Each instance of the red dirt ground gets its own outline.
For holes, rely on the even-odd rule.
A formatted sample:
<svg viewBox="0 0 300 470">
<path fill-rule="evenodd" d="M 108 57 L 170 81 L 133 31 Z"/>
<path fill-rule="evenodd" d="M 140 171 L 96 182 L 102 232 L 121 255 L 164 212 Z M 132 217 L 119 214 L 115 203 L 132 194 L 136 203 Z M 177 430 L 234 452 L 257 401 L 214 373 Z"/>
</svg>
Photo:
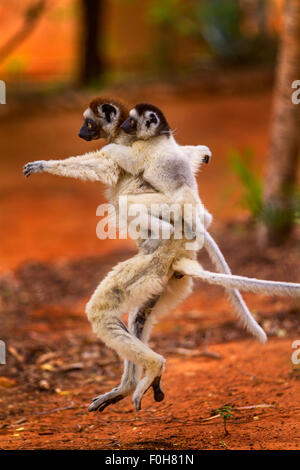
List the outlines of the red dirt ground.
<svg viewBox="0 0 300 470">
<path fill-rule="evenodd" d="M 292 342 L 299 338 L 299 303 L 288 299 L 249 295 L 245 296 L 250 307 L 271 337 L 266 345 L 260 345 L 237 326 L 230 307 L 221 290 L 197 283 L 194 294 L 179 307 L 159 322 L 154 331 L 151 346 L 167 358 L 167 367 L 163 382 L 166 400 L 155 404 L 150 393 L 144 398 L 142 411 L 136 415 L 129 398 L 107 409 L 101 414 L 89 414 L 86 409 L 92 397 L 117 385 L 121 372 L 119 360 L 96 339 L 84 314 L 84 305 L 93 289 L 113 264 L 131 255 L 134 248 L 132 242 L 100 241 L 95 238 L 96 206 L 104 200 L 102 185 L 75 182 L 44 175 L 37 176 L 25 181 L 20 169 L 26 161 L 79 154 L 96 147 L 78 140 L 76 133 L 81 121 L 79 110 L 62 111 L 58 114 L 34 113 L 1 121 L 0 131 L 1 153 L 6 156 L 0 176 L 1 198 L 0 233 L 2 243 L 0 290 L 1 338 L 8 344 L 7 366 L 0 366 L 0 449 L 299 449 L 299 369 L 291 363 Z M 255 244 L 254 229 L 236 204 L 240 189 L 228 167 L 225 156 L 231 147 L 240 149 L 249 144 L 254 148 L 256 164 L 262 166 L 266 152 L 270 96 L 262 93 L 250 96 L 220 96 L 160 100 L 173 127 L 178 128 L 177 137 L 181 143 L 202 143 L 210 146 L 214 154 L 213 161 L 198 178 L 201 198 L 215 216 L 214 233 L 235 273 L 284 280 L 299 281 L 299 235 L 282 248 L 260 253 Z M 227 421 L 227 436 L 220 416 L 206 421 L 226 404 L 232 407 L 233 416 Z M 202 355 L 206 344 L 211 355 Z M 196 115 L 199 121 L 190 119 Z"/>
</svg>

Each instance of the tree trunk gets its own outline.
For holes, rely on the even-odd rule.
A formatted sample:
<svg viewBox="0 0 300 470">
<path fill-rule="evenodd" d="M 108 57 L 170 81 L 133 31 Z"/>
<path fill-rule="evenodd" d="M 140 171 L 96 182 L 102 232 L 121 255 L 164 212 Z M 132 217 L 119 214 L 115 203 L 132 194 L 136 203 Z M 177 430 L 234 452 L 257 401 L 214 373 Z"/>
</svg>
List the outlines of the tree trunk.
<svg viewBox="0 0 300 470">
<path fill-rule="evenodd" d="M 293 88 L 292 83 L 300 78 L 300 0 L 285 0 L 283 16 L 283 27 L 277 68 L 273 107 L 273 112 L 271 124 L 271 135 L 263 199 L 263 221 L 259 231 L 259 241 L 263 246 L 277 244 L 284 241 L 292 230 L 294 216 L 293 203 L 297 171 L 297 162 L 299 147 L 300 104 L 293 104 L 292 99 Z"/>
<path fill-rule="evenodd" d="M 103 13 L 102 10 L 103 0 L 81 0 L 83 32 L 82 33 L 82 58 L 80 70 L 80 85 L 88 85 L 94 83 L 100 79 L 103 72 L 103 64 L 99 50 L 101 33 L 102 33 L 100 26 L 100 20 Z"/>
</svg>

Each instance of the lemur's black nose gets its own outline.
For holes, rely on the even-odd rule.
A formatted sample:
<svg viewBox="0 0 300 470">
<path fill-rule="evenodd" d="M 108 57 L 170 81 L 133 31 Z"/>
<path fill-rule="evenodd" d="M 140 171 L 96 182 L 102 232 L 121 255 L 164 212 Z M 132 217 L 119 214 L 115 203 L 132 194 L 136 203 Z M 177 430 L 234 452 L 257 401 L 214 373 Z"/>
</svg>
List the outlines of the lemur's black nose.
<svg viewBox="0 0 300 470">
<path fill-rule="evenodd" d="M 93 140 L 90 138 L 92 137 L 88 135 L 83 132 L 80 131 L 78 134 L 79 137 L 87 141 Z"/>
<path fill-rule="evenodd" d="M 83 124 L 80 129 L 78 135 L 81 138 L 85 140 L 90 141 L 92 138 L 91 134 L 89 130 L 85 124 Z"/>
<path fill-rule="evenodd" d="M 121 126 L 121 129 L 125 132 L 129 134 L 134 134 L 136 130 L 137 126 L 137 123 L 135 118 L 130 117 L 124 121 Z"/>
<path fill-rule="evenodd" d="M 205 155 L 203 158 L 203 162 L 207 164 L 209 163 L 211 158 L 210 155 Z"/>
</svg>

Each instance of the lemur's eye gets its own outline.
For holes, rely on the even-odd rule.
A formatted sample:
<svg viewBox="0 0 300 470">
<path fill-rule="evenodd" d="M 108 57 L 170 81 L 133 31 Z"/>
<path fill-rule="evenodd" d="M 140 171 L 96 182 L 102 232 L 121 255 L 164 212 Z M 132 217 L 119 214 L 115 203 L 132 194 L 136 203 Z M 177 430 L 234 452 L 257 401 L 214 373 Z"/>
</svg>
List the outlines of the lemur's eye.
<svg viewBox="0 0 300 470">
<path fill-rule="evenodd" d="M 92 129 L 92 124 L 90 122 L 87 124 L 88 128 Z"/>
<path fill-rule="evenodd" d="M 135 124 L 135 120 L 133 119 L 130 120 L 130 125 L 133 127 Z"/>
</svg>

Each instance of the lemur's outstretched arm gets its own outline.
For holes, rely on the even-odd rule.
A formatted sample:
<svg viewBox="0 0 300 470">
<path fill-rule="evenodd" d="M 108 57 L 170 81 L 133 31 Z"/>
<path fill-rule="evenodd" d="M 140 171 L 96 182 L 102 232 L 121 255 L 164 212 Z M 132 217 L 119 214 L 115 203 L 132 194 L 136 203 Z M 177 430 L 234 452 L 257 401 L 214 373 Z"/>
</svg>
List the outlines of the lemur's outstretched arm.
<svg viewBox="0 0 300 470">
<path fill-rule="evenodd" d="M 128 155 L 130 152 L 130 147 L 124 147 L 127 149 L 120 153 L 120 146 L 118 146 L 120 154 L 119 155 L 121 165 L 119 165 L 111 158 L 106 153 L 105 155 L 99 150 L 81 155 L 57 160 L 40 160 L 27 163 L 23 169 L 24 174 L 28 177 L 33 174 L 39 172 L 46 172 L 54 175 L 74 178 L 89 181 L 100 181 L 111 186 L 118 180 L 120 172 L 120 166 L 125 169 L 128 168 L 128 173 L 133 174 L 137 173 L 134 160 L 128 159 Z M 198 171 L 199 167 L 210 155 L 210 151 L 206 146 L 182 146 L 181 148 L 186 156 L 190 159 L 192 168 L 194 172 Z"/>
<path fill-rule="evenodd" d="M 24 175 L 28 177 L 33 173 L 42 172 L 46 172 L 55 175 L 62 176 L 91 181 L 99 181 L 110 186 L 116 184 L 120 176 L 121 168 L 112 159 L 108 159 L 100 155 L 100 151 L 94 151 L 78 156 L 60 160 L 44 160 L 27 163 L 24 167 L 23 170 Z"/>
<path fill-rule="evenodd" d="M 133 158 L 127 158 L 131 152 L 131 148 L 126 146 L 116 145 L 118 152 L 119 164 L 112 159 L 109 154 L 100 151 L 91 152 L 78 156 L 60 160 L 44 160 L 27 163 L 24 167 L 23 172 L 28 177 L 32 174 L 39 172 L 46 172 L 55 175 L 74 178 L 89 181 L 99 181 L 111 187 L 117 183 L 122 168 L 133 174 L 138 173 L 138 169 L 134 165 L 137 161 Z M 149 193 L 144 198 L 140 195 L 130 195 L 128 199 L 128 204 L 142 204 L 149 209 L 144 221 L 144 227 L 152 227 L 152 233 L 157 233 L 161 234 L 163 229 L 171 234 L 173 233 L 173 226 L 161 220 L 157 217 L 151 215 L 150 210 L 152 204 L 159 204 L 170 202 L 168 198 L 160 193 Z M 198 150 L 195 150 L 195 154 L 201 160 L 203 153 L 208 153 L 200 145 Z M 148 248 L 154 249 L 153 243 L 157 246 L 158 234 Z M 112 143 L 109 147 L 113 149 Z M 144 231 L 148 234 L 148 229 Z"/>
</svg>

